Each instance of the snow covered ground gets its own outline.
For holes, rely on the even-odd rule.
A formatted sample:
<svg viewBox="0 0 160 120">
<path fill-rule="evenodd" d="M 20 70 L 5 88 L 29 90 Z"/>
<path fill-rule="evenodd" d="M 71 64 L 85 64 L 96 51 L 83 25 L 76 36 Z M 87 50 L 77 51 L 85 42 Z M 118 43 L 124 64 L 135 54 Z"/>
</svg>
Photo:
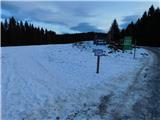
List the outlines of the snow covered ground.
<svg viewBox="0 0 160 120">
<path fill-rule="evenodd" d="M 35 119 L 40 120 L 54 120 L 59 119 L 63 120 L 70 119 L 80 120 L 84 119 L 85 120 L 88 118 L 94 120 L 103 119 L 101 113 L 105 112 L 106 107 L 104 103 L 107 103 L 110 97 L 114 98 L 111 103 L 118 102 L 122 102 L 121 96 L 128 88 L 133 83 L 138 72 L 145 64 L 146 60 L 151 57 L 146 50 L 141 48 L 137 49 L 136 59 L 133 59 L 133 51 L 122 52 L 108 53 L 110 50 L 104 46 L 95 46 L 88 42 L 86 46 L 82 47 L 73 46 L 72 44 L 60 45 L 29 46 L 15 47 L 6 47 L 2 48 L 2 54 L 1 58 L 2 64 L 2 78 L 1 82 L 2 88 L 2 116 L 4 120 L 31 120 Z M 92 51 L 96 48 L 100 48 L 106 51 L 106 56 L 101 57 L 100 66 L 100 73 L 96 75 L 96 61 L 97 59 Z M 108 112 L 112 110 L 112 105 L 109 106 Z M 127 106 L 131 105 L 135 100 L 129 102 Z"/>
</svg>

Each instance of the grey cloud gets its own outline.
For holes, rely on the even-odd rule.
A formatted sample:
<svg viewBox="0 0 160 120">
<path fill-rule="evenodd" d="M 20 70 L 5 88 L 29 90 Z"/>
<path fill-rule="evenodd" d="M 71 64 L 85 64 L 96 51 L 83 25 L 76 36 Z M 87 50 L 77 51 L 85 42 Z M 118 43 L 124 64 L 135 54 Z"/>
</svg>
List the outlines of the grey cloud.
<svg viewBox="0 0 160 120">
<path fill-rule="evenodd" d="M 49 9 L 46 8 L 48 7 L 44 5 L 44 7 L 36 8 L 34 8 L 34 4 L 33 6 L 32 2 L 2 2 L 2 9 L 6 10 L 12 14 L 9 16 L 5 13 L 2 12 L 2 16 L 3 18 L 7 18 L 12 16 L 16 17 L 16 19 L 20 20 L 24 20 L 28 19 L 32 21 L 33 19 L 33 21 L 42 22 L 50 24 L 58 24 L 67 26 L 66 25 L 65 20 L 63 23 L 63 20 L 56 20 L 57 17 L 55 16 L 59 14 L 58 12 L 55 12 Z M 36 4 L 42 5 L 43 3 L 44 2 L 39 2 Z M 33 9 L 28 9 L 28 8 L 30 4 L 30 8 L 31 8 Z M 21 8 L 23 7 L 24 9 Z"/>
<path fill-rule="evenodd" d="M 126 22 L 128 23 L 120 24 L 120 28 L 125 29 L 128 25 L 130 23 Z"/>
<path fill-rule="evenodd" d="M 122 18 L 122 22 L 124 23 L 120 24 L 120 28 L 122 28 L 122 29 L 127 27 L 129 23 L 130 24 L 132 22 L 136 22 L 139 17 L 140 19 L 140 16 L 138 15 L 131 15 L 127 16 L 123 16 Z"/>
<path fill-rule="evenodd" d="M 88 23 L 79 23 L 77 26 L 73 27 L 70 28 L 70 29 L 82 32 L 103 32 L 103 31 L 94 26 L 93 26 Z"/>
<path fill-rule="evenodd" d="M 30 18 L 36 21 L 43 22 L 51 24 L 58 24 L 67 26 L 67 24 L 66 24 L 64 20 L 64 22 L 61 20 L 56 20 L 56 15 L 58 15 L 58 13 L 50 10 L 44 9 L 36 9 L 36 10 L 28 12 L 29 13 L 27 13 L 29 17 L 30 15 Z"/>
<path fill-rule="evenodd" d="M 123 16 L 123 17 L 122 21 L 125 22 L 132 22 L 133 21 L 134 22 L 141 16 L 137 15 L 132 15 L 128 16 Z"/>
</svg>

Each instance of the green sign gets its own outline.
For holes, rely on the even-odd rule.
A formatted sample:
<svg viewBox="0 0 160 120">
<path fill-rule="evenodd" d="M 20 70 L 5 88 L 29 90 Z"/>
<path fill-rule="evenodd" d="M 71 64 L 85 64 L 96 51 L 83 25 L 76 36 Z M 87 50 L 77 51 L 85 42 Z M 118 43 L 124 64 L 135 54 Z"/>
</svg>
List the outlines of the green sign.
<svg viewBox="0 0 160 120">
<path fill-rule="evenodd" d="M 127 35 L 124 39 L 123 46 L 123 50 L 131 50 L 132 48 L 132 37 L 128 36 Z"/>
</svg>

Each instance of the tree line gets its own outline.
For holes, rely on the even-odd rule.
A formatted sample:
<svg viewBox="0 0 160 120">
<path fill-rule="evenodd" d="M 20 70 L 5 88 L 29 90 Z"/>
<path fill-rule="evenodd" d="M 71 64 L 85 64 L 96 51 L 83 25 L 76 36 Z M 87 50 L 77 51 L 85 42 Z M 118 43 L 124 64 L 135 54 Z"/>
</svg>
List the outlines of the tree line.
<svg viewBox="0 0 160 120">
<path fill-rule="evenodd" d="M 33 24 L 29 24 L 27 21 L 23 23 L 22 21 L 18 22 L 19 21 L 16 21 L 14 17 L 11 17 L 8 22 L 6 19 L 4 22 L 1 22 L 1 30 L 2 34 L 1 39 L 2 43 L 1 45 L 3 46 L 12 45 L 35 44 L 40 44 L 44 42 L 42 41 L 47 41 L 52 40 L 52 38 L 57 34 L 53 31 L 44 30 L 43 28 L 35 27 L 34 28 Z"/>
<path fill-rule="evenodd" d="M 49 31 L 46 29 L 41 28 L 37 27 L 34 27 L 33 24 L 29 24 L 27 21 L 23 22 L 22 21 L 18 21 L 13 17 L 12 17 L 8 20 L 3 21 L 5 22 L 1 22 L 1 34 L 2 32 L 1 39 L 1 46 L 9 46 L 22 45 L 47 44 L 68 43 L 78 42 L 83 41 L 94 40 L 97 35 L 96 39 L 103 39 L 107 41 L 107 43 L 114 47 L 118 48 L 118 49 L 122 47 L 123 39 L 126 36 L 130 36 L 132 37 L 134 41 L 132 42 L 136 41 L 138 45 L 149 46 L 160 46 L 160 10 L 159 8 L 155 9 L 153 5 L 149 8 L 148 12 L 144 12 L 143 16 L 136 21 L 136 23 L 132 22 L 124 29 L 120 30 L 117 22 L 115 18 L 108 33 L 100 33 L 92 32 L 84 33 L 64 34 L 58 34 L 57 35 L 55 31 Z"/>
<path fill-rule="evenodd" d="M 138 19 L 135 23 L 131 22 L 126 28 L 126 29 L 119 30 L 118 24 L 116 20 L 114 20 L 108 33 L 108 34 L 107 40 L 110 45 L 115 48 L 120 48 L 121 50 L 123 42 L 123 38 L 126 36 L 131 36 L 133 40 L 133 44 L 135 42 L 138 44 L 136 45 L 147 46 L 160 46 L 160 10 L 159 8 L 155 9 L 153 5 L 149 8 L 148 12 L 145 11 L 141 18 Z"/>
<path fill-rule="evenodd" d="M 148 12 L 144 12 L 143 16 L 139 19 L 138 19 L 136 23 L 131 22 L 126 29 L 121 31 L 121 35 L 124 36 L 129 35 L 133 37 L 133 39 L 135 39 L 136 40 L 138 45 L 151 46 L 160 46 L 160 10 L 159 8 L 155 9 L 153 5 L 149 8 Z"/>
<path fill-rule="evenodd" d="M 43 28 L 35 27 L 34 28 L 33 24 L 29 24 L 26 20 L 25 22 L 20 21 L 18 22 L 14 17 L 10 17 L 8 21 L 7 19 L 3 22 L 1 22 L 1 34 L 2 32 L 1 39 L 1 46 L 9 46 L 26 45 L 33 45 L 48 44 L 71 43 L 76 42 L 89 40 L 93 40 L 95 35 L 95 34 L 99 34 L 101 36 L 106 36 L 106 34 L 104 33 L 97 33 L 93 32 L 83 33 L 65 34 L 55 34 L 57 33 L 53 31 L 49 31 L 46 29 L 44 30 Z"/>
</svg>

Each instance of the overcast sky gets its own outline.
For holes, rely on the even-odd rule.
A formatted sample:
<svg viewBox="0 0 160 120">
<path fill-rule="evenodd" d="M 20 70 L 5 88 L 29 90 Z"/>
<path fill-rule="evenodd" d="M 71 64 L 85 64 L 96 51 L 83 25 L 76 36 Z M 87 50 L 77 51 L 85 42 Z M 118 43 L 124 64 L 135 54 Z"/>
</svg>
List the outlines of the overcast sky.
<svg viewBox="0 0 160 120">
<path fill-rule="evenodd" d="M 19 1 L 15 2 L 3 1 L 1 4 L 1 18 L 2 20 L 9 17 L 14 16 L 16 19 L 21 20 L 26 20 L 32 23 L 36 26 L 42 27 L 51 30 L 55 31 L 57 33 L 65 33 L 86 32 L 94 31 L 97 32 L 107 32 L 111 24 L 116 17 L 117 20 L 120 28 L 122 28 L 126 27 L 126 25 L 132 21 L 136 21 L 143 13 L 145 11 L 149 9 L 149 8 L 152 4 L 156 7 L 158 7 L 159 3 L 154 1 L 146 2 L 126 2 L 128 1 L 120 2 L 116 1 L 112 2 L 106 1 L 100 2 L 96 1 L 92 2 L 77 2 L 69 1 L 71 2 L 59 1 L 61 2 L 49 1 L 44 2 L 42 1 L 35 1 L 21 2 Z"/>
</svg>

